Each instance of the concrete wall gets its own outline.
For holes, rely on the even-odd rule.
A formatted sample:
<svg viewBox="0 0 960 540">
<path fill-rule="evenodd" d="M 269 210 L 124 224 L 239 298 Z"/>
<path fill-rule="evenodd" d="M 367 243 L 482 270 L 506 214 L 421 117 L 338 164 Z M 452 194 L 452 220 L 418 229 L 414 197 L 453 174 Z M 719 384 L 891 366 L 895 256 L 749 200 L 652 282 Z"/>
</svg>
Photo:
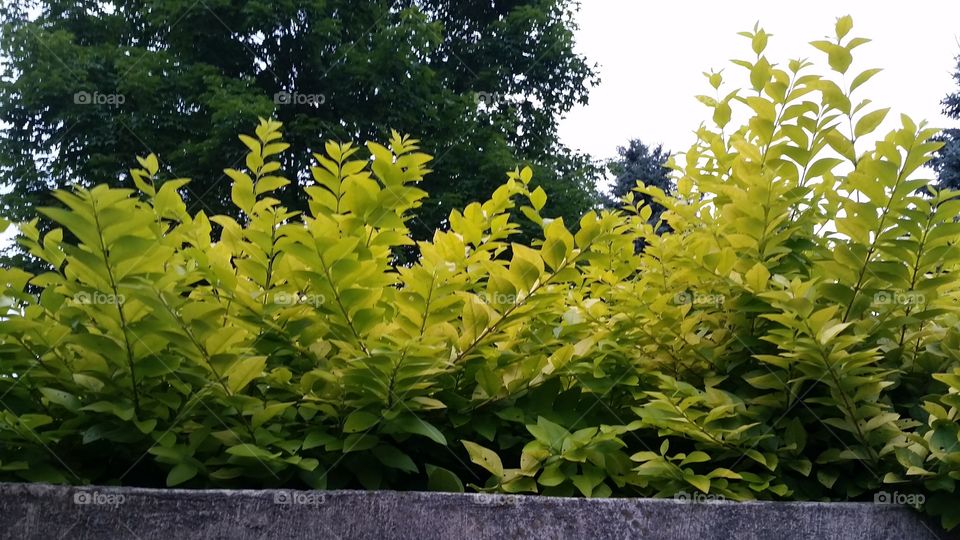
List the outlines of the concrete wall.
<svg viewBox="0 0 960 540">
<path fill-rule="evenodd" d="M 903 506 L 863 503 L 760 503 L 696 502 L 668 499 L 584 499 L 401 492 L 171 490 L 94 487 L 64 487 L 35 484 L 0 484 L 0 538 L 127 538 L 169 540 L 185 538 L 224 539 L 280 538 L 327 539 L 444 539 L 471 540 L 529 538 L 620 539 L 754 539 L 763 540 L 822 539 L 867 540 L 948 538 L 934 525 L 924 521 L 912 510 Z"/>
</svg>

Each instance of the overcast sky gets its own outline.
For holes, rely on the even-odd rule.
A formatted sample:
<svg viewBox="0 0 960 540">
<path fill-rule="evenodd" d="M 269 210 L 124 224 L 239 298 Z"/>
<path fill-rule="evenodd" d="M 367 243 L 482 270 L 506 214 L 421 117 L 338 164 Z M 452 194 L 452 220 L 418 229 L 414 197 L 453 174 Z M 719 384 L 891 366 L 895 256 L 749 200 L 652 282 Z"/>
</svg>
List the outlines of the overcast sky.
<svg viewBox="0 0 960 540">
<path fill-rule="evenodd" d="M 729 2 L 678 0 L 645 3 L 638 0 L 584 0 L 578 18 L 577 49 L 598 65 L 602 82 L 591 90 L 589 106 L 575 108 L 561 123 L 560 133 L 564 143 L 600 158 L 610 157 L 632 137 L 648 143 L 663 143 L 673 151 L 683 151 L 695 140 L 691 132 L 708 117 L 709 110 L 693 98 L 695 94 L 713 94 L 701 72 L 724 67 L 726 79 L 744 83 L 746 70 L 728 63 L 731 58 L 753 59 L 749 41 L 735 33 L 752 28 L 757 20 L 772 35 L 766 56 L 773 62 L 785 62 L 791 58 L 808 57 L 825 65 L 825 55 L 807 43 L 833 33 L 833 24 L 838 16 L 851 14 L 855 20 L 853 34 L 874 40 L 854 51 L 853 73 L 878 66 L 885 69 L 860 91 L 879 107 L 892 106 L 895 113 L 905 112 L 917 120 L 926 119 L 937 128 L 954 124 L 941 116 L 939 102 L 947 92 L 956 88 L 950 77 L 960 50 L 960 0 L 938 0 L 910 3 L 876 0 L 779 2 L 775 1 L 737 0 Z"/>
</svg>

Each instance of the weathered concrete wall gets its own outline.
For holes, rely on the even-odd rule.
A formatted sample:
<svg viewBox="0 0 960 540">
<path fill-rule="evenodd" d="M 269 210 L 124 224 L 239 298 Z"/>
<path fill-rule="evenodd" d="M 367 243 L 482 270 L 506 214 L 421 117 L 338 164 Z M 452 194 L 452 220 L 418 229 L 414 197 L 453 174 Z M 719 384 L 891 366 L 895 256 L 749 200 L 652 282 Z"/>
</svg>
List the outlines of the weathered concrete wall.
<svg viewBox="0 0 960 540">
<path fill-rule="evenodd" d="M 603 500 L 401 492 L 169 490 L 95 487 L 75 488 L 33 484 L 0 484 L 0 538 L 128 538 L 168 540 L 186 538 L 217 539 L 289 538 L 318 539 L 443 539 L 472 540 L 525 538 L 620 539 L 747 539 L 770 540 L 811 539 L 875 540 L 880 539 L 931 539 L 948 537 L 907 507 L 864 503 L 741 503 L 638 499 L 607 499 Z"/>
</svg>

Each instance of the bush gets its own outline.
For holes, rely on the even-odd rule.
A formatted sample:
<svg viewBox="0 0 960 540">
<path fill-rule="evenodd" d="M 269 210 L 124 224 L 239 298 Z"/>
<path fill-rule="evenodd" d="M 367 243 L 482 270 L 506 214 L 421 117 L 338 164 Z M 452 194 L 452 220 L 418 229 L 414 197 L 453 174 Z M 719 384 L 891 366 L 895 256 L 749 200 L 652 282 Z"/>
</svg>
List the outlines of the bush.
<svg viewBox="0 0 960 540">
<path fill-rule="evenodd" d="M 700 492 L 731 500 L 915 500 L 952 528 L 958 521 L 960 375 L 958 321 L 958 192 L 932 190 L 918 175 L 938 145 L 929 139 L 937 132 L 902 116 L 900 126 L 868 147 L 865 141 L 887 114 L 851 97 L 877 70 L 862 72 L 843 85 L 810 72 L 810 62 L 795 60 L 782 70 L 763 56 L 768 34 L 758 28 L 746 33 L 757 57 L 735 63 L 749 70 L 750 87 L 723 94 L 721 74 L 707 74 L 717 96 L 698 98 L 713 110 L 713 127 L 704 127 L 677 167 L 677 195 L 638 186 L 663 208 L 668 233 L 629 195 L 622 210 L 588 213 L 576 226 L 542 217 L 548 194 L 532 186 L 530 170 L 515 170 L 489 200 L 450 213 L 449 228 L 420 244 L 416 264 L 395 265 L 393 250 L 412 244 L 406 222 L 427 194 L 414 187 L 428 172 L 429 156 L 417 152 L 416 141 L 395 134 L 388 147 L 368 143 L 369 160 L 352 145 L 328 143 L 312 169 L 308 215 L 290 213 L 269 195 L 284 184 L 275 156 L 284 150 L 278 122 L 264 121 L 243 142 L 249 149 L 245 171 L 227 170 L 243 220 L 188 214 L 179 194 L 186 180 L 159 181 L 157 158 L 149 155 L 132 174 L 139 191 L 101 186 L 57 194 L 65 206 L 42 211 L 61 227 L 41 236 L 35 221 L 21 226 L 23 245 L 52 268 L 36 277 L 16 268 L 1 269 L 6 314 L 0 322 L 0 442 L 0 478 L 7 480 L 204 487 L 344 487 L 495 491 L 590 496 L 682 496 Z M 835 40 L 814 42 L 839 76 L 848 72 L 852 50 L 867 40 L 847 37 L 852 21 L 838 19 Z M 527 245 L 510 242 L 517 211 L 542 227 L 542 239 Z M 734 107 L 749 118 L 741 128 L 729 127 Z"/>
</svg>

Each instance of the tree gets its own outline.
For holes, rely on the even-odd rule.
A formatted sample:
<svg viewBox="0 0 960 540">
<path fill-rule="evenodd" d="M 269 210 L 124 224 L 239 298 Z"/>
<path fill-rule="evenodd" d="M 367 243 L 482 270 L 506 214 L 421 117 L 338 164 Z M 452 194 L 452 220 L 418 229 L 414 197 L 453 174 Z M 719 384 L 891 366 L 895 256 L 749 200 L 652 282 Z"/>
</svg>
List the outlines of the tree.
<svg viewBox="0 0 960 540">
<path fill-rule="evenodd" d="M 1 213 L 17 222 L 35 214 L 34 207 L 51 204 L 50 190 L 72 183 L 130 185 L 127 169 L 137 166 L 133 156 L 156 153 L 168 178 L 189 177 L 193 181 L 182 191 L 189 209 L 214 214 L 235 212 L 229 204 L 231 182 L 223 173 L 223 162 L 241 162 L 245 151 L 234 133 L 248 131 L 259 115 L 283 121 L 293 156 L 310 156 L 325 139 L 362 141 L 387 139 L 392 128 L 422 138 L 425 150 L 437 156 L 433 173 L 422 187 L 434 195 L 417 214 L 413 234 L 424 239 L 443 223 L 450 210 L 487 197 L 503 179 L 503 170 L 530 163 L 553 201 L 571 221 L 598 201 L 589 169 L 583 177 L 585 158 L 558 143 L 557 118 L 578 103 L 586 103 L 588 90 L 597 80 L 594 67 L 573 51 L 574 12 L 578 5 L 573 0 L 499 0 L 492 2 L 429 0 L 256 0 L 240 1 L 218 0 L 12 0 L 1 7 L 0 53 L 6 73 L 0 79 L 0 182 L 10 190 L 0 196 Z M 284 171 L 302 184 L 309 180 L 309 157 L 284 160 Z M 295 184 L 276 194 L 291 209 L 305 209 Z"/>
<path fill-rule="evenodd" d="M 638 181 L 646 185 L 659 188 L 667 194 L 672 193 L 673 183 L 669 176 L 672 170 L 666 166 L 670 157 L 670 152 L 666 150 L 659 144 L 654 147 L 648 146 L 638 139 L 632 139 L 627 146 L 618 148 L 618 157 L 610 161 L 607 166 L 609 171 L 614 176 L 614 182 L 611 190 L 613 198 L 607 202 L 607 206 L 618 206 L 621 198 L 632 192 Z M 652 219 L 658 218 L 663 208 L 655 204 L 648 195 L 636 195 L 646 203 L 651 204 L 654 211 Z"/>
<path fill-rule="evenodd" d="M 931 166 L 938 172 L 939 184 L 941 188 L 951 188 L 956 189 L 960 188 L 960 129 L 945 129 L 938 138 L 944 143 L 944 147 L 936 153 L 935 157 L 931 162 Z M 956 91 L 947 95 L 942 102 L 944 114 L 953 120 L 960 120 L 960 91 Z M 960 56 L 958 56 L 956 69 L 953 75 L 954 80 L 960 85 Z"/>
</svg>

